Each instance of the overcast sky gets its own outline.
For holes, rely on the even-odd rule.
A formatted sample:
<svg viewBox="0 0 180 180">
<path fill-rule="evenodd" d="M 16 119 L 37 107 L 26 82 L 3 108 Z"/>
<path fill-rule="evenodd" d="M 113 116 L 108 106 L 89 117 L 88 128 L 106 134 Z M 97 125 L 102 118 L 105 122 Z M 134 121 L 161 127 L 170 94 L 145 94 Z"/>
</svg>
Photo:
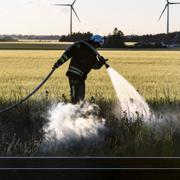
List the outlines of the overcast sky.
<svg viewBox="0 0 180 180">
<path fill-rule="evenodd" d="M 149 34 L 162 33 L 166 32 L 166 11 L 159 22 L 158 19 L 165 5 L 166 0 L 77 0 L 74 7 L 80 18 L 81 22 L 78 21 L 74 15 L 73 18 L 73 31 L 75 32 L 79 31 L 84 32 L 90 31 L 96 34 L 108 35 L 115 27 L 121 30 L 127 35 L 132 34 Z M 69 29 L 70 15 L 68 7 L 60 7 L 51 5 L 54 3 L 72 3 L 74 0 L 0 0 L 0 34 L 27 34 L 46 35 L 55 34 L 60 35 L 69 33 Z M 170 31 L 180 31 L 180 5 L 171 5 L 170 10 Z M 172 1 L 175 2 L 179 2 L 176 0 Z"/>
</svg>

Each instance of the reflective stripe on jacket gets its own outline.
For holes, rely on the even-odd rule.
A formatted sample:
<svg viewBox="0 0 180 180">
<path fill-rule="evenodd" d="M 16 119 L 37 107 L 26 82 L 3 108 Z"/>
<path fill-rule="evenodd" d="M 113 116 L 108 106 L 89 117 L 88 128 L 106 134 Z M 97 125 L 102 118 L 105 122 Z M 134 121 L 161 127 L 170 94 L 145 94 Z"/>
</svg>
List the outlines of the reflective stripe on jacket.
<svg viewBox="0 0 180 180">
<path fill-rule="evenodd" d="M 86 44 L 88 43 L 82 43 L 85 41 L 80 41 L 73 44 L 73 45 L 66 50 L 58 61 L 61 65 L 62 64 L 71 58 L 71 62 L 70 63 L 69 68 L 66 74 L 67 76 L 79 79 L 86 79 L 87 75 L 91 70 L 92 69 L 98 69 L 102 67 L 102 64 L 99 63 L 99 58 L 98 60 L 97 53 L 93 50 L 94 49 L 89 47 L 91 46 Z"/>
</svg>

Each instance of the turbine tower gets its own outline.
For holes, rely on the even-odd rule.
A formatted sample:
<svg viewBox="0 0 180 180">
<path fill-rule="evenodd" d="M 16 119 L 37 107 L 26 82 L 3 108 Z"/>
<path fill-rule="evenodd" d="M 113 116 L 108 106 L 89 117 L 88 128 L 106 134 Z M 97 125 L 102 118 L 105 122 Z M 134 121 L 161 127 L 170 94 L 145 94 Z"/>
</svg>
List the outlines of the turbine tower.
<svg viewBox="0 0 180 180">
<path fill-rule="evenodd" d="M 79 21 L 80 23 L 80 20 L 73 6 L 75 4 L 76 0 L 73 0 L 75 1 L 71 4 L 53 4 L 56 6 L 65 6 L 70 7 L 70 35 L 72 35 L 72 13 L 73 11 Z"/>
<path fill-rule="evenodd" d="M 167 34 L 169 34 L 169 6 L 171 5 L 180 4 L 180 2 L 169 2 L 169 0 L 166 0 L 167 2 L 164 9 L 163 10 L 158 20 L 160 20 L 166 9 L 167 9 Z"/>
</svg>

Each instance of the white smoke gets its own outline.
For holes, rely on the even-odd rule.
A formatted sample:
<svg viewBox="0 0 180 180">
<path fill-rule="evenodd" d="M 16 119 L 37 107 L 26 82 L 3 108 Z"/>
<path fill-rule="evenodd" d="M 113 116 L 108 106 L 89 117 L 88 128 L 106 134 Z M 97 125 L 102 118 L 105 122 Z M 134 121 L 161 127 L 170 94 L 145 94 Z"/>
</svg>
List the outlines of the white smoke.
<svg viewBox="0 0 180 180">
<path fill-rule="evenodd" d="M 119 110 L 121 117 L 127 116 L 126 117 L 129 119 L 137 119 L 137 117 L 141 117 L 145 121 L 150 119 L 151 118 L 151 114 L 150 109 L 148 105 L 143 98 L 136 90 L 126 79 L 113 69 L 112 68 L 108 68 L 107 70 L 112 82 L 118 98 L 120 106 Z"/>
<path fill-rule="evenodd" d="M 88 103 L 89 102 L 82 102 L 82 103 L 74 105 L 69 103 L 67 104 L 63 103 L 59 103 L 52 106 L 48 113 L 48 118 L 49 122 L 46 128 L 45 129 L 46 136 L 45 137 L 45 141 L 51 141 L 54 137 L 59 143 L 64 142 L 69 142 L 67 141 L 82 139 L 80 138 L 89 139 L 94 137 L 98 137 L 98 131 L 101 130 L 105 129 L 105 119 L 99 117 L 99 108 L 97 105 Z"/>
</svg>

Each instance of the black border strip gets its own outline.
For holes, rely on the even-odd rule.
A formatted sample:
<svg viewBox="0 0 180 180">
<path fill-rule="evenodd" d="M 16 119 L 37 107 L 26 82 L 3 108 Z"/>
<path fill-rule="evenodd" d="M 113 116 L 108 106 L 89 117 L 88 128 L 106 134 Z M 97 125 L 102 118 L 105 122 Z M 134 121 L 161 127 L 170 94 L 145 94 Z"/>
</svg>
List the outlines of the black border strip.
<svg viewBox="0 0 180 180">
<path fill-rule="evenodd" d="M 61 169 L 65 170 L 66 169 L 73 170 L 84 169 L 101 169 L 105 170 L 110 169 L 114 170 L 119 169 L 157 169 L 161 170 L 170 169 L 180 169 L 180 158 L 170 157 L 1 157 L 0 160 L 0 169 L 24 169 L 22 170 L 29 169 Z"/>
<path fill-rule="evenodd" d="M 180 179 L 180 158 L 172 157 L 0 157 L 0 180 L 13 179 L 23 180 L 25 179 L 36 180 L 34 179 L 43 180 L 49 179 L 52 180 L 60 179 L 61 180 L 92 180 L 96 179 L 101 180 L 109 180 L 130 179 L 145 180 L 152 179 L 150 180 L 159 179 L 167 180 Z"/>
</svg>

